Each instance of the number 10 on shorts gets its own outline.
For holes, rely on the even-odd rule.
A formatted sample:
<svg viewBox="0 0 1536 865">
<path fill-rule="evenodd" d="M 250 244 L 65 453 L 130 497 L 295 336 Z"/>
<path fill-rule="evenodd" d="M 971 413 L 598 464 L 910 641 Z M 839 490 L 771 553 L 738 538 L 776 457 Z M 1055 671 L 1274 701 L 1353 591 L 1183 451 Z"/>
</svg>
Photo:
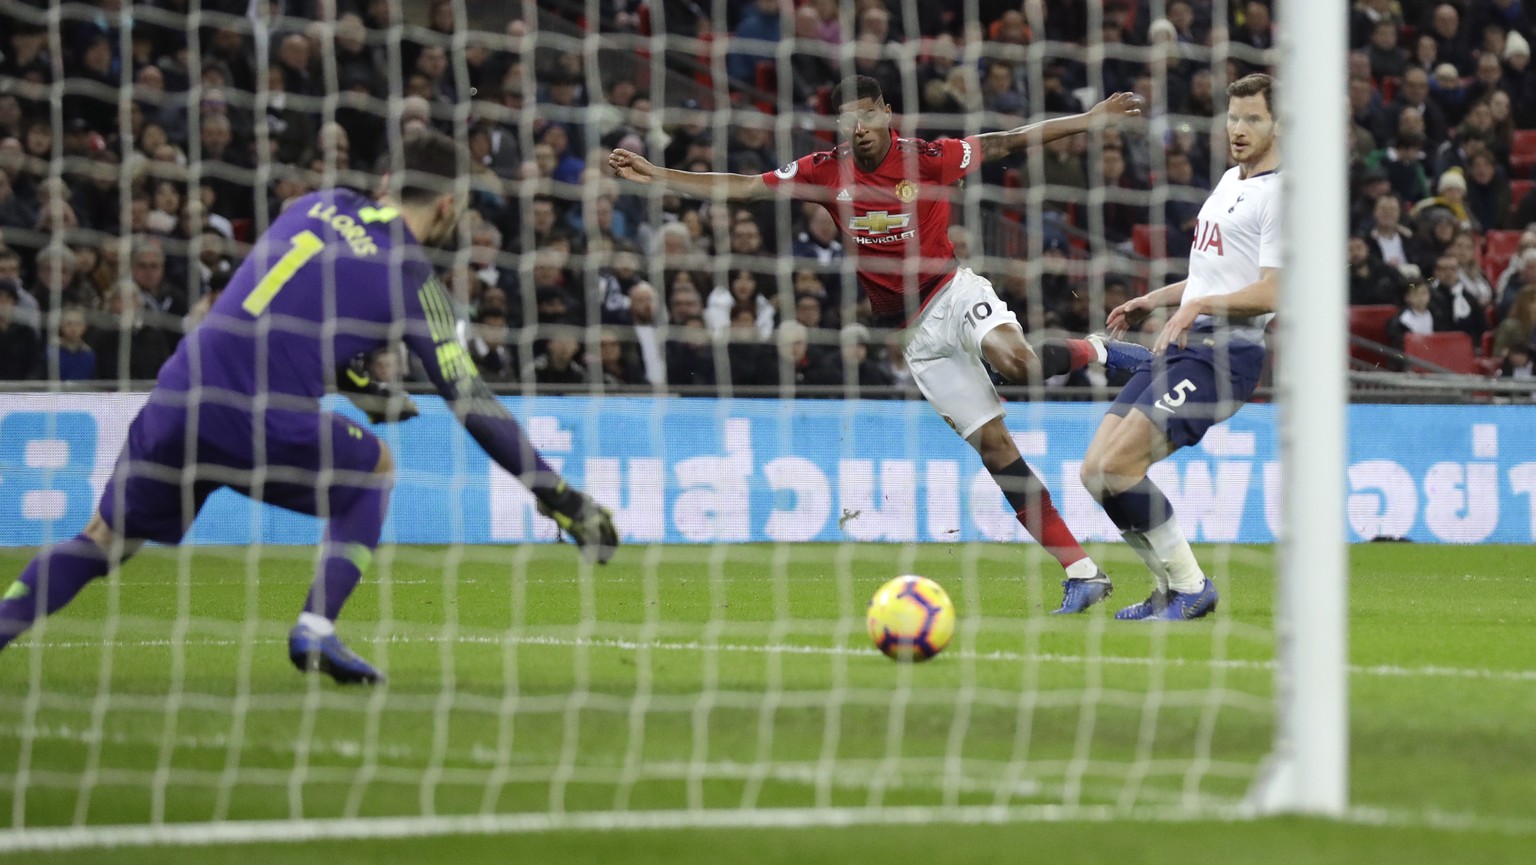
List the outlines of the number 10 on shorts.
<svg viewBox="0 0 1536 865">
<path fill-rule="evenodd" d="M 1189 394 L 1198 391 L 1197 387 L 1190 379 L 1184 379 L 1175 385 L 1173 389 L 1154 402 L 1155 407 L 1171 414 L 1179 407 L 1184 404 Z"/>
<path fill-rule="evenodd" d="M 991 315 L 993 311 L 989 302 L 985 301 L 979 301 L 973 305 L 971 309 L 966 312 L 964 316 L 964 322 L 970 327 L 975 328 L 979 322 L 983 321 Z"/>
</svg>

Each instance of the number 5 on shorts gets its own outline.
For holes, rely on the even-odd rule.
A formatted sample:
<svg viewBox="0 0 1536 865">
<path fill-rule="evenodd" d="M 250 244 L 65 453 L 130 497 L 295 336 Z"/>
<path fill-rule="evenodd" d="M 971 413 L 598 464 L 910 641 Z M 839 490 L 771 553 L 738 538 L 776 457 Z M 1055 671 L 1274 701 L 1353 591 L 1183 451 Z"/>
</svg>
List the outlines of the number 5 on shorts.
<svg viewBox="0 0 1536 865">
<path fill-rule="evenodd" d="M 267 273 L 243 302 L 241 307 L 252 316 L 258 316 L 268 307 L 279 290 L 290 281 L 297 271 L 324 248 L 324 243 L 313 231 L 306 230 L 292 237 L 292 247 Z"/>
<path fill-rule="evenodd" d="M 1180 382 L 1168 393 L 1164 395 L 1154 402 L 1155 407 L 1171 414 L 1177 408 L 1183 405 L 1187 398 L 1188 394 L 1196 392 L 1198 388 L 1191 380 L 1185 379 Z"/>
</svg>

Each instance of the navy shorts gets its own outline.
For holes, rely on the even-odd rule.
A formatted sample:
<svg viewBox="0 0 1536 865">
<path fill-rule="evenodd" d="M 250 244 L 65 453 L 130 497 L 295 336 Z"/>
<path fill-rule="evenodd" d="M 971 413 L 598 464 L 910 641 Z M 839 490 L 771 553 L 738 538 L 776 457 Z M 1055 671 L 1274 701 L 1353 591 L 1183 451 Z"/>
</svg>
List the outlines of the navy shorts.
<svg viewBox="0 0 1536 865">
<path fill-rule="evenodd" d="M 1218 341 L 1218 336 L 1207 329 L 1190 332 L 1185 349 L 1170 345 L 1165 354 L 1143 362 L 1123 388 L 1110 409 L 1111 414 L 1124 417 L 1133 409 L 1138 409 L 1162 428 L 1175 449 L 1197 444 L 1210 428 L 1232 416 L 1252 396 L 1261 376 L 1267 350 L 1262 344 L 1243 340 Z"/>
<path fill-rule="evenodd" d="M 341 416 L 327 412 L 267 411 L 258 428 L 254 414 L 233 407 L 210 405 L 192 408 L 150 401 L 129 426 L 127 440 L 97 508 L 108 525 L 125 538 L 179 544 L 210 494 L 226 486 L 254 499 L 312 516 L 319 513 L 332 488 L 364 485 L 377 466 L 382 446 L 374 434 Z"/>
</svg>

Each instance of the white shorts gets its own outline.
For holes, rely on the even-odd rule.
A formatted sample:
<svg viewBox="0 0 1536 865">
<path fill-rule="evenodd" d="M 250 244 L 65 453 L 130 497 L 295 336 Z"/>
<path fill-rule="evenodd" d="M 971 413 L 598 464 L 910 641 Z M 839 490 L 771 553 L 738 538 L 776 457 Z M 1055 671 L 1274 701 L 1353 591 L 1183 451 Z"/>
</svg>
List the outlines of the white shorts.
<svg viewBox="0 0 1536 865">
<path fill-rule="evenodd" d="M 1000 300 L 989 281 L 963 266 L 906 332 L 905 359 L 924 397 L 964 439 L 988 422 L 1003 415 L 1003 407 L 981 358 L 981 341 L 993 328 L 1018 322 L 1017 316 Z"/>
</svg>

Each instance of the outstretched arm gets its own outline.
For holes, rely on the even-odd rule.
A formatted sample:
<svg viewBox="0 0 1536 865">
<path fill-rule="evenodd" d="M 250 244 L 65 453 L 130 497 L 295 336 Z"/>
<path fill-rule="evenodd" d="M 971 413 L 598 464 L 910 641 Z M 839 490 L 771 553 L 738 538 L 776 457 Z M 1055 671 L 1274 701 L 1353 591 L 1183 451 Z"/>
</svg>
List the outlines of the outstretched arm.
<svg viewBox="0 0 1536 865">
<path fill-rule="evenodd" d="M 521 427 L 485 384 L 466 348 L 459 342 L 451 303 L 436 277 L 430 277 L 420 288 L 415 299 L 420 306 L 419 319 L 413 314 L 402 340 L 420 361 L 428 377 L 469 433 L 493 461 L 518 479 L 541 499 L 551 496 L 561 483 L 559 475 L 550 468 L 527 438 Z"/>
<path fill-rule="evenodd" d="M 418 291 L 420 310 L 409 323 L 404 340 L 468 433 L 495 462 L 525 485 L 537 499 L 539 511 L 554 520 L 587 555 L 604 564 L 613 556 L 619 541 L 611 513 L 584 493 L 569 486 L 544 460 L 520 426 L 481 378 L 469 354 L 457 338 L 451 306 L 437 279 L 433 276 Z"/>
<path fill-rule="evenodd" d="M 1126 117 L 1140 117 L 1140 98 L 1132 93 L 1123 92 L 1114 94 L 1084 113 L 1055 118 L 1005 131 L 981 134 L 975 137 L 980 145 L 983 162 L 999 159 L 1026 148 L 1090 130 L 1098 120 L 1110 125 L 1116 124 Z"/>
<path fill-rule="evenodd" d="M 711 172 L 692 172 L 656 166 L 640 155 L 623 149 L 616 149 L 610 154 L 609 165 L 620 178 L 640 184 L 655 184 L 689 197 L 704 199 L 752 199 L 769 197 L 771 192 L 761 176 Z"/>
<path fill-rule="evenodd" d="M 1106 328 L 1112 337 L 1119 338 L 1146 318 L 1157 309 L 1180 304 L 1188 280 L 1181 280 L 1125 302 L 1110 312 L 1106 321 Z"/>
</svg>

